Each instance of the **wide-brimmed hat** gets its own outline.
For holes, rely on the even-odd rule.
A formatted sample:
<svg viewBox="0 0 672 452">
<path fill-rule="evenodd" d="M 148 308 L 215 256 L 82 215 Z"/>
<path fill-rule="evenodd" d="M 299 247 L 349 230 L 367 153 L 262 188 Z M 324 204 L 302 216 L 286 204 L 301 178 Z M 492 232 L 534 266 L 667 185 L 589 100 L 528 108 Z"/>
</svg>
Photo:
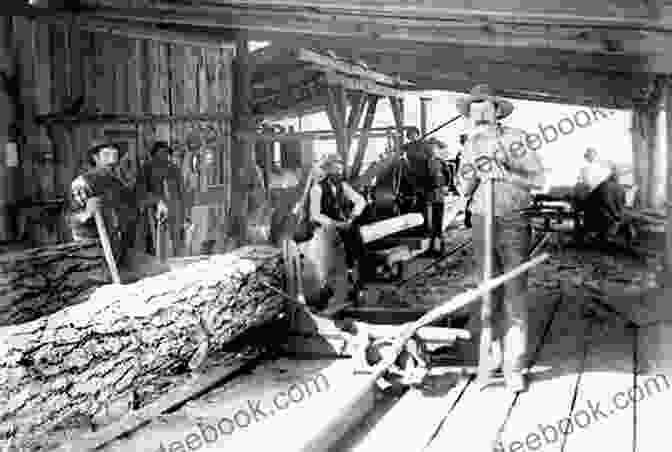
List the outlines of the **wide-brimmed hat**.
<svg viewBox="0 0 672 452">
<path fill-rule="evenodd" d="M 481 84 L 473 87 L 468 96 L 459 100 L 457 104 L 458 112 L 465 117 L 469 117 L 469 108 L 471 103 L 479 101 L 490 101 L 494 103 L 496 107 L 496 115 L 497 119 L 502 119 L 510 115 L 514 108 L 512 103 L 496 95 L 496 92 L 489 85 Z"/>
<path fill-rule="evenodd" d="M 127 150 L 118 143 L 108 140 L 94 140 L 88 150 L 87 155 L 89 162 L 94 163 L 93 157 L 101 151 L 102 149 L 110 147 L 117 149 L 119 159 L 121 159 Z"/>
<path fill-rule="evenodd" d="M 322 168 L 322 169 L 326 167 L 331 164 L 337 163 L 338 164 L 343 164 L 343 162 L 341 158 L 338 154 L 334 153 L 328 153 L 323 156 L 320 159 L 318 163 L 318 167 Z"/>
<path fill-rule="evenodd" d="M 167 151 L 169 155 L 173 155 L 173 150 L 167 141 L 163 140 L 157 140 L 153 145 L 149 152 L 150 156 L 154 156 L 159 150 L 164 149 Z"/>
</svg>

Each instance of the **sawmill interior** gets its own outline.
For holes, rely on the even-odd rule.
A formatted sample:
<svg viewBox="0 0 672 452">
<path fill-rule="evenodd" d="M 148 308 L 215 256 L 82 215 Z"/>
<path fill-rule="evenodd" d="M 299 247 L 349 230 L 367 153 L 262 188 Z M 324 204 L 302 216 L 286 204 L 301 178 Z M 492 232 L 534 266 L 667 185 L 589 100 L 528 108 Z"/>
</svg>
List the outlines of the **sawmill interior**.
<svg viewBox="0 0 672 452">
<path fill-rule="evenodd" d="M 261 450 L 269 447 L 283 451 L 502 451 L 567 450 L 657 451 L 665 448 L 664 409 L 672 400 L 672 309 L 669 304 L 672 262 L 672 3 L 661 0 L 532 1 L 266 0 L 16 0 L 0 20 L 0 445 L 2 451 L 114 451 Z M 548 137 L 514 127 L 516 115 L 537 107 L 531 122 L 541 124 L 544 105 L 574 109 L 572 127 L 594 135 L 578 152 L 588 162 L 577 184 L 549 183 L 565 161 L 536 150 Z M 625 165 L 613 164 L 614 139 L 578 120 L 603 124 L 611 115 L 622 119 L 628 154 Z M 450 100 L 448 107 L 431 108 L 434 95 Z M 555 118 L 556 136 L 569 135 Z"/>
</svg>

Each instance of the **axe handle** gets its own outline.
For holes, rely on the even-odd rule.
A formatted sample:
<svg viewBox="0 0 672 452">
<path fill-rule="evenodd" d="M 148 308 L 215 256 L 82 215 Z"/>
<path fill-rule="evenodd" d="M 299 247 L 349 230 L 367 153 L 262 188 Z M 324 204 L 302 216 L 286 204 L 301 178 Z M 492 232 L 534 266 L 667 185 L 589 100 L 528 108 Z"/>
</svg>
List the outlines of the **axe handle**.
<svg viewBox="0 0 672 452">
<path fill-rule="evenodd" d="M 121 280 L 112 249 L 107 229 L 100 209 L 99 208 L 95 210 L 94 215 L 96 226 L 103 250 L 105 259 L 112 277 L 113 282 L 116 284 L 121 284 Z"/>
</svg>

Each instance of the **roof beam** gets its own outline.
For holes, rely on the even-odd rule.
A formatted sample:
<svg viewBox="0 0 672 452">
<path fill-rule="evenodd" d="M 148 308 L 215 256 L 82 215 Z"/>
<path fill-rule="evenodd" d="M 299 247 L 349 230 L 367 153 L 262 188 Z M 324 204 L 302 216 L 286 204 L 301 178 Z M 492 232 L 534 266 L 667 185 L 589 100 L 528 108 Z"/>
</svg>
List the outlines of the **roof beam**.
<svg viewBox="0 0 672 452">
<path fill-rule="evenodd" d="M 158 1 L 152 8 L 118 10 L 107 8 L 82 13 L 85 17 L 130 18 L 161 22 L 185 23 L 216 28 L 226 27 L 249 30 L 259 34 L 278 33 L 332 37 L 355 37 L 376 42 L 395 40 L 418 42 L 501 47 L 531 47 L 610 55 L 640 54 L 655 55 L 672 46 L 672 27 L 640 20 L 622 20 L 599 18 L 577 20 L 524 22 L 499 13 L 483 13 L 445 17 L 445 11 L 429 17 L 411 16 L 397 17 L 379 11 L 341 12 L 327 12 L 323 9 L 313 10 L 299 10 L 265 7 L 252 2 L 255 6 L 233 5 L 228 4 L 188 6 Z"/>
</svg>

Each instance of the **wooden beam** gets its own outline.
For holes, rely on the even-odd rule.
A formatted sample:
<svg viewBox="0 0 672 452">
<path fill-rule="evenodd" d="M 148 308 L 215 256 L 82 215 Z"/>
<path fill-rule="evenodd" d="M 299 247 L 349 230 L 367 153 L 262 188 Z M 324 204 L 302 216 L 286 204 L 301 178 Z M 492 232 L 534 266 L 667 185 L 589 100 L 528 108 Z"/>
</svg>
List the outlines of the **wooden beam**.
<svg viewBox="0 0 672 452">
<path fill-rule="evenodd" d="M 666 235 L 665 258 L 664 263 L 667 274 L 667 278 L 663 278 L 664 281 L 670 281 L 672 276 L 672 205 L 670 204 L 672 201 L 672 85 L 672 81 L 668 78 L 664 84 L 664 97 L 666 116 L 666 126 L 667 130 L 666 139 L 667 164 L 666 183 L 667 216 Z"/>
<path fill-rule="evenodd" d="M 334 73 L 326 73 L 323 77 L 323 82 L 332 85 L 339 85 L 350 91 L 359 91 L 380 96 L 395 97 L 401 97 L 403 93 L 400 89 L 393 88 L 368 80 L 349 77 Z"/>
<path fill-rule="evenodd" d="M 360 93 L 353 93 L 350 98 L 351 109 L 348 118 L 346 128 L 347 132 L 348 142 L 351 143 L 354 135 L 356 131 L 359 127 L 360 122 L 366 101 L 366 97 Z"/>
<path fill-rule="evenodd" d="M 163 114 L 146 114 L 121 113 L 117 114 L 90 114 L 72 115 L 52 114 L 40 115 L 36 116 L 36 123 L 43 125 L 58 125 L 69 126 L 99 124 L 106 124 L 110 125 L 121 124 L 166 123 L 201 121 L 227 121 L 232 119 L 231 115 L 227 113 L 199 113 L 179 115 Z"/>
<path fill-rule="evenodd" d="M 350 62 L 330 56 L 324 55 L 311 50 L 300 48 L 302 49 L 296 49 L 293 53 L 298 61 L 309 63 L 322 67 L 325 71 L 336 72 L 380 83 L 386 85 L 410 88 L 414 86 L 414 83 L 402 79 L 364 68 L 360 65 L 354 64 Z"/>
<path fill-rule="evenodd" d="M 34 18 L 39 22 L 65 25 L 92 32 L 108 34 L 127 38 L 148 40 L 185 45 L 224 49 L 232 49 L 236 46 L 232 41 L 233 33 L 229 30 L 224 30 L 200 32 L 184 29 L 186 27 L 161 25 L 157 23 L 138 22 L 130 20 L 100 19 L 95 18 L 81 19 L 74 15 L 65 13 L 60 13 L 55 15 L 38 15 Z"/>
<path fill-rule="evenodd" d="M 371 10 L 358 10 L 356 15 L 341 11 L 311 10 L 286 8 L 282 10 L 265 6 L 246 7 L 242 4 L 209 6 L 178 6 L 158 2 L 152 9 L 120 10 L 101 8 L 89 14 L 93 17 L 122 18 L 127 17 L 166 22 L 197 24 L 201 26 L 220 27 L 223 22 L 229 27 L 262 33 L 266 32 L 335 37 L 359 37 L 372 40 L 403 40 L 427 43 L 449 43 L 480 46 L 553 48 L 588 53 L 613 54 L 623 53 L 659 55 L 669 45 L 671 26 L 657 22 L 634 19 L 613 19 L 601 17 L 566 16 L 564 20 L 552 22 L 540 14 L 537 21 L 525 21 L 513 14 L 506 15 L 474 10 L 460 18 L 445 11 L 427 16 L 393 16 L 389 11 Z"/>
<path fill-rule="evenodd" d="M 312 140 L 332 140 L 336 138 L 333 130 L 324 130 L 286 133 L 264 132 L 259 132 L 255 130 L 249 131 L 238 131 L 236 135 L 250 140 L 261 141 L 286 141 L 291 142 L 299 140 L 311 141 Z M 384 137 L 388 136 L 390 130 L 395 130 L 397 128 L 383 127 L 372 128 L 367 132 L 366 126 L 366 116 L 363 127 L 354 131 L 353 137 L 359 137 L 365 134 L 369 137 Z M 376 95 L 371 97 L 377 100 Z"/>
<path fill-rule="evenodd" d="M 340 86 L 328 86 L 327 89 L 328 98 L 327 107 L 327 113 L 335 133 L 338 152 L 345 165 L 347 165 L 348 159 L 347 139 L 345 111 L 345 105 L 343 105 L 343 98 L 345 95 L 345 90 Z"/>
<path fill-rule="evenodd" d="M 366 153 L 369 135 L 375 116 L 376 109 L 379 98 L 375 96 L 368 95 L 368 100 L 367 109 L 363 125 L 362 131 L 357 144 L 357 148 L 350 174 L 350 178 L 352 179 L 359 176 Z"/>
</svg>

